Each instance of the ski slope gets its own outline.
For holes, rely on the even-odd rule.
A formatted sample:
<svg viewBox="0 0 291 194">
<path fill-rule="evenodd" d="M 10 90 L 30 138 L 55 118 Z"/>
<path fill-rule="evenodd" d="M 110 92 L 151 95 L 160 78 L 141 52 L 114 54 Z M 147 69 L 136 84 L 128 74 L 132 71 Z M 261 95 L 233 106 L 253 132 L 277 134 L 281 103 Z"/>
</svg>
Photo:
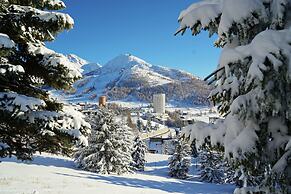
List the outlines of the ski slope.
<svg viewBox="0 0 291 194">
<path fill-rule="evenodd" d="M 234 185 L 220 185 L 203 183 L 196 180 L 195 175 L 188 180 L 179 180 L 168 177 L 167 161 L 168 155 L 147 154 L 147 165 L 144 173 L 128 174 L 120 176 L 114 175 L 100 175 L 76 169 L 72 160 L 64 157 L 54 156 L 45 154 L 36 156 L 34 161 L 27 163 L 20 162 L 13 159 L 4 159 L 0 164 L 0 194 L 80 194 L 84 193 L 89 194 L 102 194 L 106 193 L 115 194 L 164 194 L 168 193 L 175 194 L 223 194 L 232 193 L 234 189 Z M 197 173 L 195 166 L 191 166 L 191 173 Z"/>
</svg>

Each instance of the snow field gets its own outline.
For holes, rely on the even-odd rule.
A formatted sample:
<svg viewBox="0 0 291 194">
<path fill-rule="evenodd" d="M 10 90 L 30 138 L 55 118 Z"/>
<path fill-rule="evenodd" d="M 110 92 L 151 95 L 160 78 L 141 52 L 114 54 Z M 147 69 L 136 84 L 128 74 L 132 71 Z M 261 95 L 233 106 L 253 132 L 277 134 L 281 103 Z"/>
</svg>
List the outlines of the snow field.
<svg viewBox="0 0 291 194">
<path fill-rule="evenodd" d="M 4 159 L 0 164 L 0 194 L 78 194 L 82 193 L 91 194 L 102 194 L 106 193 L 115 194 L 163 194 L 167 193 L 178 194 L 224 194 L 233 192 L 235 186 L 229 185 L 220 185 L 204 183 L 197 181 L 194 176 L 189 180 L 182 180 L 170 178 L 168 176 L 167 160 L 169 156 L 165 155 L 151 154 L 146 155 L 147 162 L 145 172 L 132 174 L 126 174 L 121 176 L 113 175 L 101 175 L 76 169 L 72 160 L 66 157 L 54 156 L 47 154 L 36 155 L 34 161 L 25 163 L 11 159 Z M 194 167 L 191 167 L 192 172 Z"/>
</svg>

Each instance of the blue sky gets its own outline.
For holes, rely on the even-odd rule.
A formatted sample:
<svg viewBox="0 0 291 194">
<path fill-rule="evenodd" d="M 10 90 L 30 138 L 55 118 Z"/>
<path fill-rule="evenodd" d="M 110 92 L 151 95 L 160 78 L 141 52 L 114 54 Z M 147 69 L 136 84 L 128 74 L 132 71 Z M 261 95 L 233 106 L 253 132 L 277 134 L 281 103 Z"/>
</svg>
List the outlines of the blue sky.
<svg viewBox="0 0 291 194">
<path fill-rule="evenodd" d="M 74 29 L 60 34 L 54 42 L 47 44 L 48 47 L 65 54 L 73 53 L 91 62 L 96 62 L 104 64 L 119 54 L 130 53 L 143 59 L 152 64 L 185 70 L 192 73 L 197 76 L 204 77 L 213 71 L 217 65 L 220 50 L 213 47 L 214 37 L 209 40 L 207 32 L 195 37 L 191 36 L 190 30 L 183 36 L 174 36 L 175 30 L 179 27 L 177 19 L 180 12 L 194 2 L 193 0 L 81 0 L 77 1 L 71 0 L 65 0 L 67 7 L 64 12 L 68 13 L 75 19 L 75 24 Z"/>
</svg>

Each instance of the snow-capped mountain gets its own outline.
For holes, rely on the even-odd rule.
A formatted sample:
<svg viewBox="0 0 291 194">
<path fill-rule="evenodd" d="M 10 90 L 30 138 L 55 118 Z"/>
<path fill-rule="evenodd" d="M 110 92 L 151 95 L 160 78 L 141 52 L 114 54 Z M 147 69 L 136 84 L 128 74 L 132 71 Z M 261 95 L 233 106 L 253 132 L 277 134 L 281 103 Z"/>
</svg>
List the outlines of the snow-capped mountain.
<svg viewBox="0 0 291 194">
<path fill-rule="evenodd" d="M 100 64 L 96 63 L 91 63 L 84 59 L 74 54 L 70 54 L 68 55 L 67 56 L 67 57 L 71 63 L 72 62 L 77 68 L 79 68 L 82 70 L 82 74 L 85 75 L 88 73 L 93 72 L 100 68 L 101 66 Z"/>
<path fill-rule="evenodd" d="M 68 54 L 67 57 L 69 60 L 70 61 L 75 64 L 79 66 L 80 67 L 84 65 L 89 63 L 87 60 L 83 59 L 78 56 L 74 54 Z"/>
<path fill-rule="evenodd" d="M 90 70 L 87 69 L 87 72 L 82 74 L 85 76 L 74 84 L 74 90 L 64 95 L 65 99 L 69 101 L 97 101 L 99 96 L 106 95 L 111 100 L 138 101 L 147 102 L 151 102 L 153 93 L 165 93 L 167 98 L 167 102 L 172 104 L 203 105 L 208 104 L 207 96 L 208 96 L 210 89 L 205 82 L 187 72 L 163 67 L 150 64 L 139 58 L 129 54 L 125 54 L 116 57 L 103 66 Z M 82 68 L 87 67 L 83 63 Z"/>
</svg>

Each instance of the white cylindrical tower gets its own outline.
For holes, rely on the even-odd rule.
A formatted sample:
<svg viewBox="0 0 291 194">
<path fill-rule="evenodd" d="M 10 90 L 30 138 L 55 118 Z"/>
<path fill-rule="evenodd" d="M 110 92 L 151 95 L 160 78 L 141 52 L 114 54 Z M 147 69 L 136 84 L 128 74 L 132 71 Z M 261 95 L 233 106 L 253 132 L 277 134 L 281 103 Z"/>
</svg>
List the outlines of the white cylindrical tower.
<svg viewBox="0 0 291 194">
<path fill-rule="evenodd" d="M 164 114 L 165 112 L 165 94 L 154 94 L 153 97 L 153 101 L 154 111 L 155 113 Z"/>
</svg>

